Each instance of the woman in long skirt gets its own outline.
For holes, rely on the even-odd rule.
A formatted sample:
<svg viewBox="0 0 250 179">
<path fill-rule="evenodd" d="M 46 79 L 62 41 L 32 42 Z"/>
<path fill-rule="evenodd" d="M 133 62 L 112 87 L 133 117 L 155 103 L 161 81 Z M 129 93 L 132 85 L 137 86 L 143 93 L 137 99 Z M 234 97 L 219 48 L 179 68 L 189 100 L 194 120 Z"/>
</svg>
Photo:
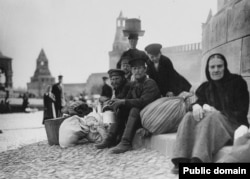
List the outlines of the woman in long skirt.
<svg viewBox="0 0 250 179">
<path fill-rule="evenodd" d="M 186 114 L 179 126 L 177 133 L 177 138 L 174 150 L 174 154 L 172 160 L 175 166 L 172 170 L 173 173 L 179 173 L 179 163 L 186 163 L 191 162 L 195 163 L 200 162 L 213 162 L 213 155 L 217 153 L 221 148 L 228 144 L 232 144 L 233 140 L 234 131 L 241 125 L 249 126 L 247 117 L 249 106 L 249 94 L 246 81 L 239 75 L 230 73 L 227 66 L 227 62 L 225 58 L 222 54 L 213 54 L 208 58 L 205 71 L 206 75 L 208 81 L 202 83 L 196 92 L 197 99 L 196 104 L 193 105 L 193 111 Z"/>
</svg>

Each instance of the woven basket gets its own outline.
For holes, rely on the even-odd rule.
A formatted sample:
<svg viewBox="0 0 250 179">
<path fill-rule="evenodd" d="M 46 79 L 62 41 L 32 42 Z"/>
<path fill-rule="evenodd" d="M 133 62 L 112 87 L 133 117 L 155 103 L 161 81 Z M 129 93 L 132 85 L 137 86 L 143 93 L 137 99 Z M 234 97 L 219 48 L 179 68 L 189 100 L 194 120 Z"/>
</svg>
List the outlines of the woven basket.
<svg viewBox="0 0 250 179">
<path fill-rule="evenodd" d="M 49 119 L 45 120 L 45 128 L 46 132 L 49 145 L 59 145 L 59 130 L 61 123 L 68 117 L 59 117 L 61 118 Z"/>
</svg>

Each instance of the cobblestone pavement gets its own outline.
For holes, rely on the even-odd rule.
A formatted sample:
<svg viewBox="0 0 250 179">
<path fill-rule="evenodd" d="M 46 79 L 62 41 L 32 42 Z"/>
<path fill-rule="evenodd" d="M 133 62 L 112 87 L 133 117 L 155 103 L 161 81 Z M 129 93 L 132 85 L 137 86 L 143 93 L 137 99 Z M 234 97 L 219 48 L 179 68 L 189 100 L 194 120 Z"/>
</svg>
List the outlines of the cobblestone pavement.
<svg viewBox="0 0 250 179">
<path fill-rule="evenodd" d="M 0 179 L 5 178 L 17 179 L 26 178 L 60 178 L 103 179 L 121 179 L 125 178 L 140 179 L 177 179 L 178 176 L 171 174 L 170 171 L 172 165 L 168 157 L 163 156 L 156 151 L 145 149 L 140 149 L 134 150 L 121 154 L 110 154 L 108 149 L 100 150 L 95 149 L 94 144 L 89 144 L 81 145 L 69 148 L 63 149 L 58 146 L 49 146 L 47 142 L 45 130 L 41 124 L 42 111 L 37 113 L 27 114 L 18 114 L 0 115 L 0 129 L 2 129 L 4 133 L 0 135 Z"/>
</svg>

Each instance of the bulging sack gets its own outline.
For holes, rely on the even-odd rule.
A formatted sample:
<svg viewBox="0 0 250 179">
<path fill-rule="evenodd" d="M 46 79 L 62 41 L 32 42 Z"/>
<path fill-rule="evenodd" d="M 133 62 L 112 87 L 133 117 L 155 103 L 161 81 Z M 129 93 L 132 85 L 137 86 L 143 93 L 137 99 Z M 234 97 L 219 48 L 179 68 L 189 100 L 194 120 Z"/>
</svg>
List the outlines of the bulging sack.
<svg viewBox="0 0 250 179">
<path fill-rule="evenodd" d="M 176 132 L 179 125 L 183 117 L 186 113 L 186 106 L 183 97 L 163 97 L 151 103 L 144 108 L 140 113 L 142 124 L 143 127 L 153 134 L 159 134 Z"/>
</svg>

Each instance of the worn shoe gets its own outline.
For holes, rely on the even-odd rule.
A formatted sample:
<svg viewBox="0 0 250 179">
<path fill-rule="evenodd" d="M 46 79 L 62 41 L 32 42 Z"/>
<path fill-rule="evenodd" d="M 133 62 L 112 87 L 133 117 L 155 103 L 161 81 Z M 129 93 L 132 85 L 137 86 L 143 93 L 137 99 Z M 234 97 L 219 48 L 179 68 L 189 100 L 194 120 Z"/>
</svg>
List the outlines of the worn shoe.
<svg viewBox="0 0 250 179">
<path fill-rule="evenodd" d="M 179 174 L 179 165 L 173 165 L 175 166 L 171 169 L 171 173 L 176 174 L 176 175 Z"/>
<path fill-rule="evenodd" d="M 132 145 L 130 144 L 120 142 L 119 144 L 110 150 L 110 153 L 113 154 L 117 154 L 126 152 L 130 150 L 132 150 Z"/>
</svg>

